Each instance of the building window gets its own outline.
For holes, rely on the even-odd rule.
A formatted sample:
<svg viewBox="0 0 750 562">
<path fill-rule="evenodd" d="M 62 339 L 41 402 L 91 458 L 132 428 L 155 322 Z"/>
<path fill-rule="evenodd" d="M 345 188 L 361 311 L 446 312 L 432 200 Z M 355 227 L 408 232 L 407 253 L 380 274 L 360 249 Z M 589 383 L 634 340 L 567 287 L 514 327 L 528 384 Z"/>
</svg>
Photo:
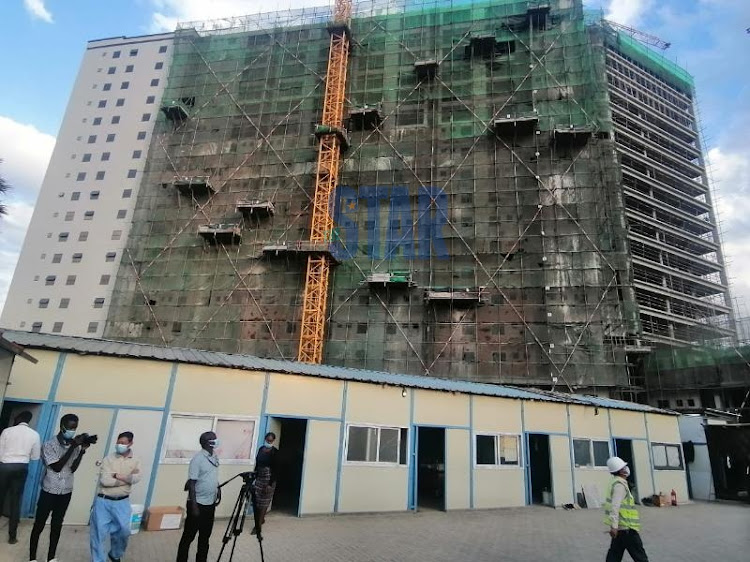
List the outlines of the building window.
<svg viewBox="0 0 750 562">
<path fill-rule="evenodd" d="M 62 330 L 63 326 L 63 322 L 54 322 L 53 325 L 52 332 L 55 333 L 60 333 Z"/>
<path fill-rule="evenodd" d="M 103 86 L 103 91 L 110 91 L 111 89 L 112 84 L 110 83 L 105 83 Z"/>
<path fill-rule="evenodd" d="M 402 428 L 351 425 L 347 427 L 346 462 L 359 462 L 407 465 L 407 428 Z"/>
<path fill-rule="evenodd" d="M 131 49 L 128 55 L 132 57 L 137 56 L 138 52 L 138 49 Z"/>
<path fill-rule="evenodd" d="M 69 211 L 67 212 L 66 212 L 64 220 L 69 222 L 74 220 L 75 212 L 73 211 Z"/>
<path fill-rule="evenodd" d="M 80 198 L 80 193 L 82 192 L 72 192 L 71 195 L 71 201 L 78 201 Z"/>
<path fill-rule="evenodd" d="M 95 179 L 99 181 L 104 179 L 105 176 L 105 172 L 103 171 L 98 171 L 96 174 Z"/>
<path fill-rule="evenodd" d="M 146 104 L 153 104 L 155 101 L 155 96 L 148 96 L 146 99 Z"/>
<path fill-rule="evenodd" d="M 114 262 L 116 257 L 116 252 L 108 252 L 105 256 L 105 261 L 108 262 Z"/>
<path fill-rule="evenodd" d="M 129 189 L 124 189 L 122 193 L 122 199 L 129 198 L 132 196 L 132 189 L 128 188 Z"/>
<path fill-rule="evenodd" d="M 141 120 L 142 122 L 146 122 L 150 120 L 151 114 L 149 113 L 144 113 Z"/>
<path fill-rule="evenodd" d="M 688 407 L 694 407 L 695 405 L 695 400 L 693 399 L 687 399 L 687 403 Z"/>
<path fill-rule="evenodd" d="M 120 89 L 123 90 L 128 89 L 129 87 L 129 81 L 125 81 L 121 83 L 121 85 Z"/>
<path fill-rule="evenodd" d="M 125 69 L 125 72 L 128 73 L 132 73 L 134 68 L 134 65 L 127 65 Z"/>
<path fill-rule="evenodd" d="M 96 117 L 95 119 L 94 117 L 92 124 L 93 126 L 97 126 L 101 124 L 102 120 L 102 118 L 100 117 Z"/>
<path fill-rule="evenodd" d="M 91 160 L 92 154 L 90 153 L 84 153 L 82 158 L 82 162 L 90 162 Z"/>
<path fill-rule="evenodd" d="M 676 407 L 682 407 L 683 405 L 683 400 L 681 399 L 676 399 Z"/>
<path fill-rule="evenodd" d="M 196 437 L 207 431 L 213 431 L 220 438 L 220 444 L 216 451 L 217 456 L 221 459 L 223 464 L 245 464 L 254 458 L 255 436 L 257 424 L 255 418 L 235 416 L 228 416 L 172 414 L 169 420 L 169 424 L 166 435 L 163 460 L 169 462 L 187 462 L 201 449 Z"/>
<path fill-rule="evenodd" d="M 98 328 L 98 322 L 89 322 L 87 329 L 87 333 L 96 333 L 96 332 Z"/>
<path fill-rule="evenodd" d="M 99 99 L 97 108 L 105 108 L 107 103 L 107 101 L 105 100 L 100 100 Z"/>
<path fill-rule="evenodd" d="M 127 174 L 127 178 L 131 178 L 131 179 L 136 177 L 137 171 L 136 169 L 129 169 Z"/>
<path fill-rule="evenodd" d="M 93 220 L 94 214 L 95 214 L 93 210 L 92 212 L 90 209 L 90 211 L 86 211 L 84 214 L 84 220 Z"/>
<path fill-rule="evenodd" d="M 57 263 L 61 263 L 63 253 L 57 253 L 53 255 L 52 262 L 53 264 Z"/>
<path fill-rule="evenodd" d="M 122 231 L 123 230 L 113 230 L 111 237 L 111 240 L 119 240 L 121 239 Z"/>
<path fill-rule="evenodd" d="M 76 181 L 84 181 L 86 177 L 86 172 L 80 172 L 77 174 Z"/>
<path fill-rule="evenodd" d="M 155 70 L 161 70 L 163 67 L 163 62 L 157 62 L 155 65 Z"/>
<path fill-rule="evenodd" d="M 69 305 L 70 301 L 70 299 L 68 298 L 61 298 L 59 308 L 63 309 L 67 309 Z"/>
<path fill-rule="evenodd" d="M 106 138 L 106 141 L 107 143 L 114 142 L 116 137 L 116 134 L 108 134 Z"/>
<path fill-rule="evenodd" d="M 33 322 L 32 325 L 31 331 L 37 333 L 41 332 L 42 326 L 42 322 Z"/>
<path fill-rule="evenodd" d="M 54 285 L 56 280 L 56 276 L 52 275 L 49 275 L 45 277 L 45 285 L 48 286 L 52 286 Z"/>
<path fill-rule="evenodd" d="M 96 308 L 103 308 L 103 307 L 105 300 L 104 298 L 95 298 L 93 302 L 93 307 Z"/>
<path fill-rule="evenodd" d="M 125 100 L 124 98 L 120 98 L 116 100 L 116 107 L 120 107 L 124 106 L 125 102 Z"/>
<path fill-rule="evenodd" d="M 40 299 L 38 305 L 39 308 L 48 308 L 49 303 L 49 299 L 47 298 L 43 298 L 45 299 Z"/>
<path fill-rule="evenodd" d="M 104 275 L 102 275 L 100 279 L 100 285 L 108 285 L 110 281 L 110 275 L 106 274 Z"/>
<path fill-rule="evenodd" d="M 484 434 L 482 435 L 476 435 L 476 451 L 475 453 L 477 466 L 520 466 L 520 437 L 517 435 L 495 434 Z"/>
<path fill-rule="evenodd" d="M 88 231 L 81 231 L 79 234 L 78 241 L 84 242 L 87 241 L 88 237 Z"/>
<path fill-rule="evenodd" d="M 75 284 L 76 279 L 76 275 L 68 275 L 66 279 L 66 284 L 67 286 L 71 286 Z"/>
<path fill-rule="evenodd" d="M 112 57 L 112 58 L 117 59 L 115 58 L 120 58 L 121 52 L 122 51 L 114 51 Z"/>
<path fill-rule="evenodd" d="M 658 401 L 657 399 L 657 404 L 658 408 L 662 408 L 667 409 L 670 407 L 670 403 L 668 399 L 659 399 Z"/>
<path fill-rule="evenodd" d="M 606 467 L 606 462 L 610 455 L 609 444 L 607 441 L 597 441 L 586 439 L 573 439 L 574 457 L 576 467 Z"/>
<path fill-rule="evenodd" d="M 135 159 L 140 159 L 142 155 L 142 151 L 140 150 L 135 150 L 134 152 L 133 150 L 132 158 Z"/>
<path fill-rule="evenodd" d="M 126 215 L 127 211 L 123 209 L 119 210 L 118 210 L 116 218 L 118 219 L 122 219 L 126 218 Z"/>
<path fill-rule="evenodd" d="M 166 53 L 167 51 L 167 46 L 160 46 L 159 51 L 157 51 L 161 54 L 162 53 Z"/>
<path fill-rule="evenodd" d="M 101 156 L 101 161 L 109 161 L 110 159 L 111 153 L 109 152 L 103 152 Z"/>
<path fill-rule="evenodd" d="M 653 443 L 651 445 L 654 469 L 661 470 L 682 470 L 684 469 L 680 445 L 669 444 Z"/>
<path fill-rule="evenodd" d="M 107 73 L 108 75 L 112 75 L 115 74 L 116 70 L 116 67 L 109 67 Z"/>
<path fill-rule="evenodd" d="M 119 124 L 121 118 L 119 117 L 121 116 L 113 116 L 111 120 L 111 124 Z"/>
<path fill-rule="evenodd" d="M 95 135 L 90 135 L 87 140 L 88 144 L 93 144 L 96 142 L 97 136 Z"/>
<path fill-rule="evenodd" d="M 146 131 L 139 131 L 137 135 L 137 140 L 145 140 L 147 135 Z"/>
<path fill-rule="evenodd" d="M 159 84 L 159 79 L 152 79 L 150 83 L 150 86 L 153 87 L 157 87 Z"/>
<path fill-rule="evenodd" d="M 83 253 L 74 253 L 72 256 L 72 263 L 80 263 L 82 260 Z"/>
<path fill-rule="evenodd" d="M 67 232 L 60 232 L 58 236 L 58 241 L 61 242 L 66 242 L 68 239 L 69 233 Z"/>
</svg>

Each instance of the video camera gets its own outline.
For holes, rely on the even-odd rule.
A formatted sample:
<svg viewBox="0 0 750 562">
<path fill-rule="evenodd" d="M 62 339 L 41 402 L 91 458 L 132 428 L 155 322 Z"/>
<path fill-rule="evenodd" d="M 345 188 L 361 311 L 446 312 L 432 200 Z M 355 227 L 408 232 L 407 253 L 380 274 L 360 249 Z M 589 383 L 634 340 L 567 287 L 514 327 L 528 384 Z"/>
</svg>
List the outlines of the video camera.
<svg viewBox="0 0 750 562">
<path fill-rule="evenodd" d="M 73 439 L 80 445 L 89 445 L 96 444 L 98 440 L 98 435 L 91 435 L 87 433 L 81 433 Z"/>
</svg>

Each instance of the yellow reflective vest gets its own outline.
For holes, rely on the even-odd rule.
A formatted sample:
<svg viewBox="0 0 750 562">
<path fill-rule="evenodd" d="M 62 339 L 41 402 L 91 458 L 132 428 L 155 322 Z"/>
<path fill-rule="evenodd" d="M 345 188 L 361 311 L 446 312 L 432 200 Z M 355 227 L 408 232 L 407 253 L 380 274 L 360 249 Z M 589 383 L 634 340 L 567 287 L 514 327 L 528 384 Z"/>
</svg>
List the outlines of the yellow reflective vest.
<svg viewBox="0 0 750 562">
<path fill-rule="evenodd" d="M 618 528 L 625 528 L 640 531 L 639 513 L 635 507 L 635 502 L 626 480 L 620 477 L 615 477 L 610 483 L 607 496 L 604 505 L 605 515 L 604 520 L 604 524 L 611 528 L 612 526 L 612 499 L 614 488 L 617 484 L 625 486 L 627 493 L 620 506 L 619 513 L 619 523 Z"/>
</svg>

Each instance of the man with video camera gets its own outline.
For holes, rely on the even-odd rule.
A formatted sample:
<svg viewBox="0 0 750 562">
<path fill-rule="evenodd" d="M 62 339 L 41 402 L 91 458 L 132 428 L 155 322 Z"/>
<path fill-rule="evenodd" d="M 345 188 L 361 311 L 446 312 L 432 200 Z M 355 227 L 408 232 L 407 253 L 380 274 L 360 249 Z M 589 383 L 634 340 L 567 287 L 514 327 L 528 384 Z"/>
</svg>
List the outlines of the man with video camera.
<svg viewBox="0 0 750 562">
<path fill-rule="evenodd" d="M 30 561 L 35 562 L 39 538 L 50 514 L 52 515 L 47 562 L 57 562 L 55 556 L 65 514 L 71 499 L 75 473 L 88 447 L 97 442 L 97 436 L 84 433 L 76 436 L 79 418 L 74 414 L 67 414 L 61 417 L 59 433 L 53 438 L 43 443 L 41 456 L 45 469 L 40 496 L 37 505 L 34 524 L 30 539 Z"/>
</svg>

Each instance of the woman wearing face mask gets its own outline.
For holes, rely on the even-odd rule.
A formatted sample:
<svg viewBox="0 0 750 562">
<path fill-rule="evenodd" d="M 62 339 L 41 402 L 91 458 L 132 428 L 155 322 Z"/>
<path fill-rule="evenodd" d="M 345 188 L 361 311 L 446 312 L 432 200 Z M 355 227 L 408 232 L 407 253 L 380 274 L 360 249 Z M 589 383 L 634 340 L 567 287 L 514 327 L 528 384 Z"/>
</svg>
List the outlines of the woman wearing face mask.
<svg viewBox="0 0 750 562">
<path fill-rule="evenodd" d="M 277 456 L 278 450 L 273 446 L 277 436 L 272 432 L 268 432 L 265 437 L 264 443 L 259 449 L 256 456 L 254 490 L 256 506 L 259 512 L 258 519 L 262 526 L 265 522 L 265 516 L 267 511 L 270 506 L 275 490 L 277 471 Z M 252 534 L 256 534 L 257 529 L 253 527 Z"/>
</svg>

